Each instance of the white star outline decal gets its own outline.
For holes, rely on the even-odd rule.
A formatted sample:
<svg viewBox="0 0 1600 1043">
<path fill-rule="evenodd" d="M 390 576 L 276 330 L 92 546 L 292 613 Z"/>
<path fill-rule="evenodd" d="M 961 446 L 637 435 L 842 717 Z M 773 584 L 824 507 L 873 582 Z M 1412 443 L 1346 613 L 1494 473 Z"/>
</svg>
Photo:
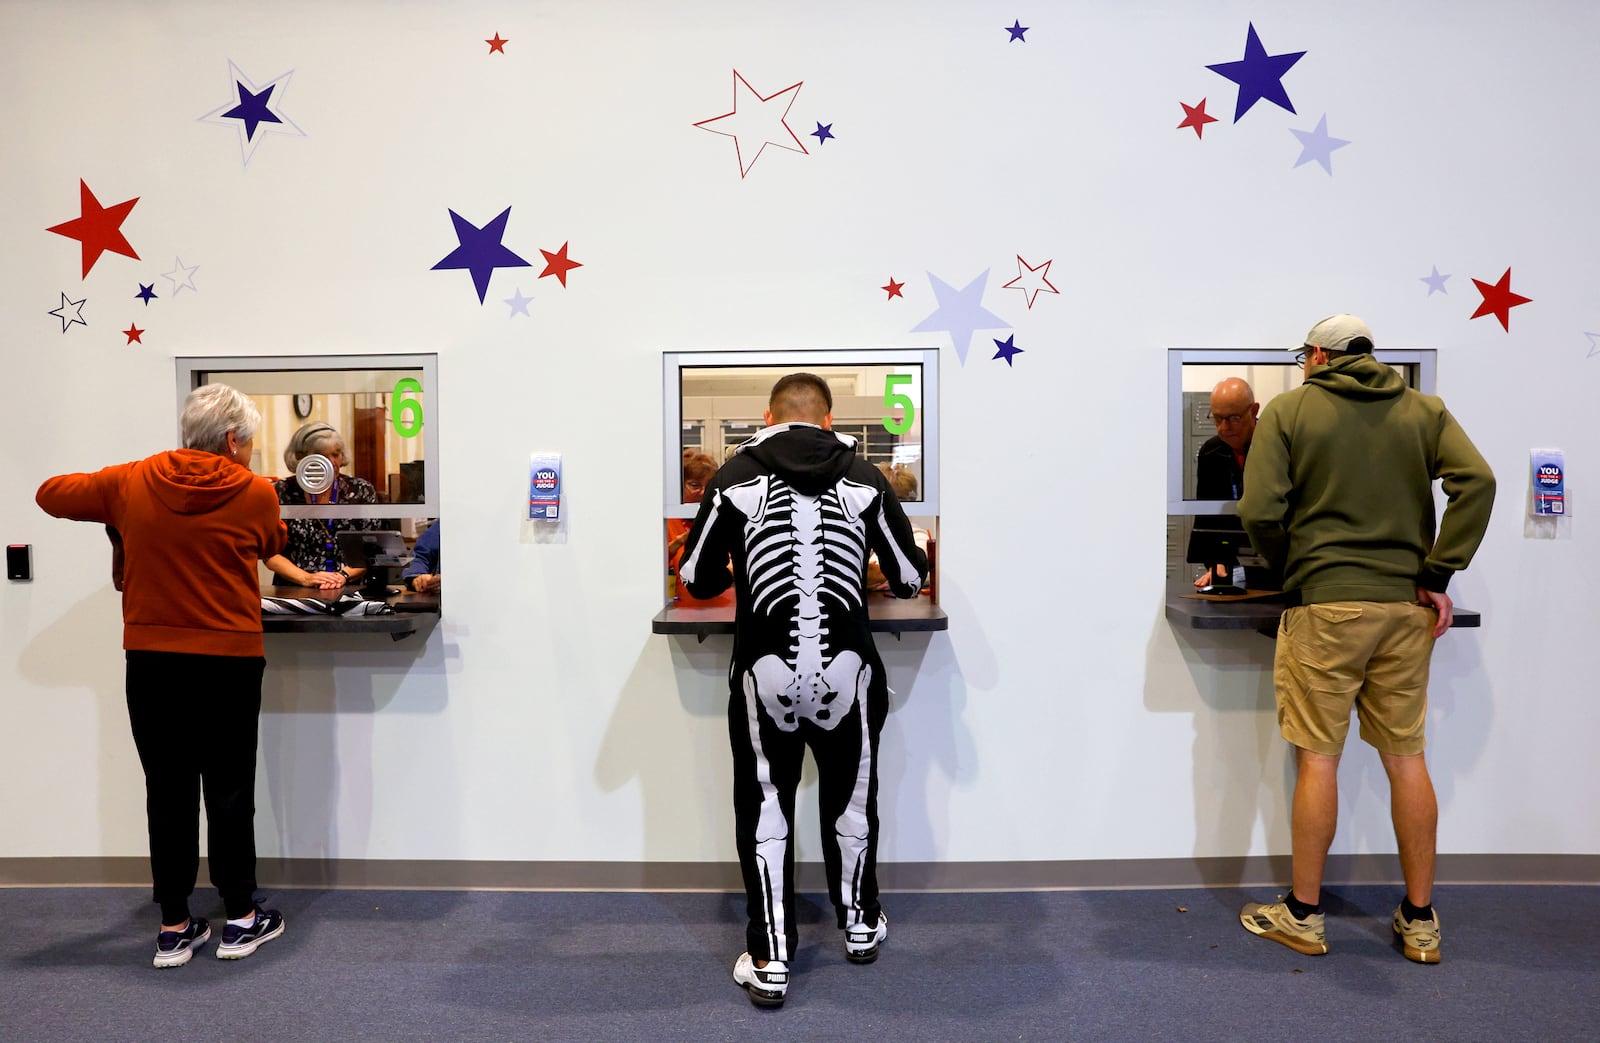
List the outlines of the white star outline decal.
<svg viewBox="0 0 1600 1043">
<path fill-rule="evenodd" d="M 307 133 L 281 110 L 280 105 L 294 74 L 291 69 L 262 84 L 258 85 L 241 71 L 233 60 L 229 59 L 228 100 L 200 117 L 196 121 L 233 128 L 238 135 L 243 168 L 247 168 L 257 149 L 267 135 L 306 137 Z M 236 117 L 224 117 L 220 115 L 240 104 L 237 85 L 242 83 L 251 94 L 258 96 L 269 88 L 274 88 L 272 96 L 265 104 L 266 109 L 279 119 L 282 123 L 259 122 L 253 135 L 248 135 L 244 121 Z"/>
<path fill-rule="evenodd" d="M 65 292 L 61 292 L 61 303 L 59 307 L 48 312 L 50 316 L 57 317 L 61 322 L 61 332 L 65 334 L 71 325 L 80 324 L 87 326 L 87 322 L 82 317 L 82 309 L 88 299 L 72 300 Z M 67 315 L 68 308 L 73 309 L 73 314 Z"/>
<path fill-rule="evenodd" d="M 194 273 L 198 271 L 199 265 L 191 266 L 184 266 L 180 258 L 175 258 L 175 267 L 173 271 L 168 273 L 162 273 L 162 277 L 173 283 L 172 296 L 176 297 L 184 288 L 197 293 L 198 289 L 193 282 Z M 180 272 L 182 276 L 182 281 L 178 280 Z"/>
<path fill-rule="evenodd" d="M 693 123 L 696 127 L 734 138 L 741 177 L 745 177 L 768 144 L 809 155 L 803 143 L 786 122 L 786 117 L 804 81 L 800 81 L 764 98 L 734 69 L 734 109 L 728 113 Z M 776 128 L 793 144 L 786 143 Z M 742 100 L 745 111 L 740 111 Z M 747 97 L 741 97 L 741 89 Z"/>
</svg>

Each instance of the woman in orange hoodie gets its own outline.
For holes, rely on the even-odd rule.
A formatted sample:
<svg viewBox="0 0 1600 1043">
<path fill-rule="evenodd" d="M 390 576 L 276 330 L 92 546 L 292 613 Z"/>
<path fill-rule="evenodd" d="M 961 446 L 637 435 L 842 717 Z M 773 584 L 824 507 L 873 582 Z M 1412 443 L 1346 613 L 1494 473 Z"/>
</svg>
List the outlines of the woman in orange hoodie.
<svg viewBox="0 0 1600 1043">
<path fill-rule="evenodd" d="M 134 740 L 145 775 L 154 900 L 162 909 L 154 967 L 182 966 L 211 935 L 207 919 L 190 917 L 188 904 L 198 874 L 198 812 L 202 790 L 207 810 L 211 881 L 221 893 L 228 921 L 216 951 L 219 958 L 244 957 L 284 930 L 282 914 L 255 905 L 254 789 L 264 655 L 257 562 L 282 551 L 288 537 L 272 484 L 248 470 L 260 413 L 247 397 L 227 385 L 208 384 L 187 395 L 181 421 L 184 448 L 86 474 L 61 475 L 43 482 L 35 499 L 53 516 L 105 524 L 120 537 L 127 701 Z"/>
</svg>

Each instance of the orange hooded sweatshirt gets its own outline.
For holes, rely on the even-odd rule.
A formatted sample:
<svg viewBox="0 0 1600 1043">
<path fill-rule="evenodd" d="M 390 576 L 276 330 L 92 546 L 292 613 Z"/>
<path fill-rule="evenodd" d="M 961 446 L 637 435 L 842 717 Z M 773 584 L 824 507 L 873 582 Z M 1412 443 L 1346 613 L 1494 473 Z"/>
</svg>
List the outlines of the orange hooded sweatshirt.
<svg viewBox="0 0 1600 1043">
<path fill-rule="evenodd" d="M 264 655 L 257 561 L 281 552 L 288 539 L 273 484 L 223 456 L 194 449 L 179 449 L 87 474 L 64 474 L 44 481 L 35 498 L 40 507 L 53 516 L 106 524 L 119 531 L 124 546 L 123 607 L 125 649 L 252 657 Z"/>
</svg>

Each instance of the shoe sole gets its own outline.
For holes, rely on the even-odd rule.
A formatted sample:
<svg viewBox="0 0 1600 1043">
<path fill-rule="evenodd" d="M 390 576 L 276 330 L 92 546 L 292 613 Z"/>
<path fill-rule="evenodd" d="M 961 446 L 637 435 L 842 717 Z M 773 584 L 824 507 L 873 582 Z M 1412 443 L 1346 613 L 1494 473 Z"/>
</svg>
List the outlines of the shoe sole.
<svg viewBox="0 0 1600 1043">
<path fill-rule="evenodd" d="M 1254 935 L 1276 942 L 1304 955 L 1318 956 L 1327 954 L 1329 948 L 1327 943 L 1285 934 L 1277 930 L 1261 928 L 1252 917 L 1241 912 L 1240 920 L 1245 929 Z"/>
<path fill-rule="evenodd" d="M 210 932 L 209 927 L 203 934 L 199 936 L 180 952 L 169 954 L 157 953 L 153 960 L 153 967 L 157 969 L 170 969 L 185 965 L 192 959 L 194 952 L 210 938 Z"/>
<path fill-rule="evenodd" d="M 862 952 L 857 952 L 846 949 L 846 956 L 848 961 L 857 964 L 866 964 L 874 962 L 878 958 L 880 946 L 874 946 L 870 951 Z"/>
<path fill-rule="evenodd" d="M 217 958 L 224 960 L 233 960 L 245 958 L 253 954 L 261 944 L 279 937 L 284 933 L 286 922 L 280 922 L 277 929 L 256 938 L 247 944 L 230 947 L 219 944 L 216 951 Z"/>
<path fill-rule="evenodd" d="M 758 1006 L 773 1008 L 782 1006 L 786 998 L 786 993 L 778 993 L 763 989 L 749 983 L 740 983 L 753 1003 Z"/>
</svg>

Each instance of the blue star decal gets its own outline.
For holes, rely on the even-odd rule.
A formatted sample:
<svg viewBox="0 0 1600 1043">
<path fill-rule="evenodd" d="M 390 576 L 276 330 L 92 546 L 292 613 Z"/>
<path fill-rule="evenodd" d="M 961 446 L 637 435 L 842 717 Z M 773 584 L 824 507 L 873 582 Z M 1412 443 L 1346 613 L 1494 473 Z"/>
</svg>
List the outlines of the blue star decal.
<svg viewBox="0 0 1600 1043">
<path fill-rule="evenodd" d="M 1016 354 L 1022 353 L 1024 349 L 1014 347 L 1014 334 L 1004 340 L 994 339 L 997 350 L 992 360 L 1004 359 L 1010 368 L 1013 359 Z"/>
<path fill-rule="evenodd" d="M 267 108 L 275 85 L 270 84 L 259 93 L 254 93 L 241 82 L 235 81 L 240 100 L 238 105 L 221 114 L 221 118 L 235 118 L 244 121 L 247 140 L 253 139 L 256 128 L 261 122 L 282 123 L 281 119 Z"/>
<path fill-rule="evenodd" d="M 1427 277 L 1419 277 L 1419 281 L 1423 281 L 1429 287 L 1428 296 L 1432 296 L 1436 292 L 1449 294 L 1444 284 L 1451 276 L 1439 273 L 1436 264 L 1431 269 L 1431 275 Z"/>
<path fill-rule="evenodd" d="M 1236 83 L 1239 89 L 1234 120 L 1235 124 L 1259 100 L 1265 99 L 1294 114 L 1295 110 L 1280 80 L 1306 52 L 1298 52 L 1268 55 L 1251 22 L 1249 26 L 1244 57 L 1238 61 L 1208 65 L 1207 68 Z"/>
<path fill-rule="evenodd" d="M 1350 144 L 1348 140 L 1333 138 L 1327 131 L 1327 117 L 1324 113 L 1314 131 L 1303 131 L 1290 128 L 1291 132 L 1301 143 L 1302 151 L 1294 166 L 1297 167 L 1313 160 L 1319 163 L 1331 177 L 1332 172 L 1331 165 L 1331 152 Z"/>
<path fill-rule="evenodd" d="M 137 299 L 141 299 L 147 307 L 150 300 L 157 299 L 157 295 L 153 292 L 153 284 L 138 284 L 140 288 L 139 292 L 135 295 Z"/>
<path fill-rule="evenodd" d="M 1590 345 L 1586 358 L 1594 357 L 1600 354 L 1600 333 L 1589 332 L 1585 332 L 1585 337 L 1589 339 Z"/>
<path fill-rule="evenodd" d="M 818 122 L 816 131 L 807 136 L 813 136 L 819 138 L 819 145 L 827 140 L 836 138 L 831 132 L 832 123 L 825 125 Z"/>
<path fill-rule="evenodd" d="M 500 267 L 530 267 L 530 263 L 501 244 L 509 216 L 509 206 L 496 217 L 481 228 L 473 225 L 452 210 L 449 211 L 459 243 L 457 248 L 433 266 L 432 270 L 465 269 L 470 271 L 481 305 L 485 299 L 489 281 L 494 269 Z"/>
<path fill-rule="evenodd" d="M 1014 20 L 1013 27 L 1006 27 L 1006 31 L 1010 34 L 1008 42 L 1014 42 L 1019 41 L 1026 42 L 1024 34 L 1032 27 L 1022 27 L 1019 20 Z"/>
<path fill-rule="evenodd" d="M 934 312 L 913 328 L 911 332 L 943 331 L 950 333 L 960 363 L 964 365 L 973 334 L 980 329 L 1012 328 L 1010 324 L 983 307 L 981 302 L 989 271 L 985 271 L 961 289 L 956 290 L 931 273 L 927 274 L 939 306 Z"/>
<path fill-rule="evenodd" d="M 227 128 L 238 137 L 242 164 L 247 168 L 263 140 L 271 136 L 306 137 L 306 133 L 282 108 L 294 74 L 293 69 L 283 73 L 264 83 L 257 83 L 230 59 L 228 66 L 226 101 L 199 117 L 197 121 Z"/>
</svg>

